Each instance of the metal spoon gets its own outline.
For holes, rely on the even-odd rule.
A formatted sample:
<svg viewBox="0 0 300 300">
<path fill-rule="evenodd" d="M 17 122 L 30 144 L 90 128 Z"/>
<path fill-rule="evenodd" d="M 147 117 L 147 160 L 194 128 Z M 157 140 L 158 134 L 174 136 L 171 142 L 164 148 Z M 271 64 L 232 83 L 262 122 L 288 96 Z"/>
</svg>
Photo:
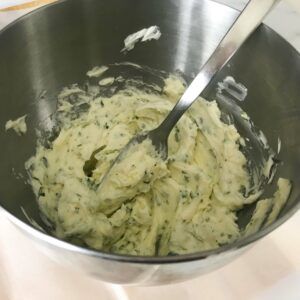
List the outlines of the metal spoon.
<svg viewBox="0 0 300 300">
<path fill-rule="evenodd" d="M 168 158 L 168 139 L 170 132 L 184 113 L 200 95 L 212 80 L 217 73 L 224 67 L 229 60 L 242 45 L 252 32 L 257 28 L 268 13 L 280 0 L 250 0 L 244 9 L 228 31 L 216 49 L 182 96 L 173 109 L 161 124 L 160 126 L 149 132 L 139 134 L 132 139 L 121 151 L 100 183 L 104 181 L 114 164 L 120 160 L 133 144 L 137 144 L 142 142 L 146 139 L 150 139 L 158 152 L 164 160 Z"/>
</svg>

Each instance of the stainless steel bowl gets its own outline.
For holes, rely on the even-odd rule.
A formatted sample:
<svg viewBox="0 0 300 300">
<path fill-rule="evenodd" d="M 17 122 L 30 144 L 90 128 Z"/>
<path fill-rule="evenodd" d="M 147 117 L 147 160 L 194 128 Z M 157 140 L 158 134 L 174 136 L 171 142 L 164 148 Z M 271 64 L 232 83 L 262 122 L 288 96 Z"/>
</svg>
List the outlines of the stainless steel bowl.
<svg viewBox="0 0 300 300">
<path fill-rule="evenodd" d="M 249 88 L 247 100 L 239 104 L 251 117 L 257 126 L 264 131 L 272 147 L 276 148 L 279 135 L 282 141 L 282 150 L 279 157 L 284 163 L 279 168 L 279 175 L 293 180 L 293 191 L 287 204 L 275 223 L 252 236 L 215 250 L 187 255 L 164 257 L 131 257 L 98 252 L 68 244 L 33 228 L 21 210 L 22 206 L 31 218 L 44 228 L 31 187 L 16 177 L 15 173 L 25 174 L 24 163 L 35 151 L 35 127 L 47 128 L 48 124 L 45 120 L 55 109 L 55 97 L 61 88 L 71 83 L 84 81 L 86 71 L 91 67 L 125 60 L 167 71 L 182 70 L 190 79 L 196 73 L 212 51 L 237 15 L 235 10 L 207 0 L 154 0 L 150 1 L 132 0 L 66 0 L 40 9 L 18 20 L 0 32 L 0 129 L 0 162 L 0 195 L 1 211 L 45 252 L 53 258 L 103 280 L 125 284 L 159 284 L 178 281 L 194 277 L 219 267 L 242 253 L 254 242 L 267 234 L 291 217 L 299 207 L 300 196 L 300 100 L 300 55 L 285 41 L 267 26 L 262 25 L 230 62 L 205 92 L 207 98 L 212 99 L 216 94 L 216 83 L 229 74 Z M 154 24 L 160 26 L 163 36 L 159 41 L 139 45 L 125 56 L 120 51 L 125 37 L 131 33 Z M 24 137 L 18 137 L 12 133 L 7 133 L 3 130 L 6 120 L 28 114 L 29 131 Z M 251 210 L 250 206 L 239 214 L 241 219 L 249 217 Z M 38 100 L 39 96 L 46 89 L 48 97 Z"/>
</svg>

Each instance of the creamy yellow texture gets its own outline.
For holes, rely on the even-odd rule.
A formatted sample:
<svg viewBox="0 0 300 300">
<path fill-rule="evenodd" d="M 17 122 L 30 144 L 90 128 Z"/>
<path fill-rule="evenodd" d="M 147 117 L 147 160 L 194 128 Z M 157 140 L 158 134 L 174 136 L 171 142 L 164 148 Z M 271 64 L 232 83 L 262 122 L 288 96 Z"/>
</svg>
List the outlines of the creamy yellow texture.
<svg viewBox="0 0 300 300">
<path fill-rule="evenodd" d="M 250 221 L 247 225 L 244 232 L 245 236 L 255 233 L 263 226 L 261 225 L 267 226 L 274 222 L 278 216 L 280 212 L 287 200 L 291 191 L 291 182 L 286 179 L 280 178 L 277 183 L 278 189 L 272 198 L 260 200 L 257 202 L 255 210 Z"/>
<path fill-rule="evenodd" d="M 26 119 L 27 115 L 25 115 L 15 120 L 10 120 L 6 122 L 5 126 L 5 130 L 13 129 L 18 135 L 22 135 L 26 133 L 27 132 L 27 128 Z"/>
<path fill-rule="evenodd" d="M 216 102 L 209 102 L 200 98 L 182 118 L 172 132 L 169 139 L 169 156 L 167 161 L 161 160 L 147 139 L 143 144 L 132 146 L 124 158 L 112 170 L 101 186 L 99 185 L 104 175 L 120 151 L 135 134 L 157 127 L 184 91 L 184 85 L 180 79 L 172 75 L 166 81 L 162 93 L 149 93 L 131 86 L 114 94 L 110 97 L 99 96 L 95 97 L 76 86 L 64 89 L 59 98 L 58 109 L 62 125 L 60 133 L 49 148 L 39 145 L 35 156 L 26 163 L 26 168 L 31 172 L 31 183 L 36 194 L 41 211 L 55 226 L 55 234 L 62 239 L 76 238 L 93 248 L 112 252 L 136 255 L 163 255 L 188 253 L 215 248 L 234 241 L 242 235 L 236 223 L 236 211 L 246 204 L 257 200 L 259 193 L 246 197 L 250 188 L 250 177 L 246 167 L 246 158 L 238 148 L 243 141 L 233 125 L 227 125 L 220 120 L 220 111 Z M 74 116 L 74 106 L 87 105 L 88 109 Z M 70 103 L 69 96 L 75 97 L 77 101 Z"/>
</svg>

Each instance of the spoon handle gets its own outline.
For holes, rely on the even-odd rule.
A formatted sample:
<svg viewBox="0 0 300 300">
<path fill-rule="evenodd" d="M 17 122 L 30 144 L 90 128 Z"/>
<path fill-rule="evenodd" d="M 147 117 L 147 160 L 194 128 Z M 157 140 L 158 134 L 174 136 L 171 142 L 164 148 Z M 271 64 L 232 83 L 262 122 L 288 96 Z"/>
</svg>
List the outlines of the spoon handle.
<svg viewBox="0 0 300 300">
<path fill-rule="evenodd" d="M 244 9 L 228 31 L 216 49 L 205 64 L 177 103 L 173 109 L 159 127 L 159 131 L 164 133 L 167 138 L 173 128 L 184 113 L 199 96 L 208 85 L 214 77 L 225 65 L 251 34 L 261 23 L 264 18 L 268 13 L 280 0 L 250 0 Z M 245 62 L 246 64 L 251 62 Z"/>
</svg>

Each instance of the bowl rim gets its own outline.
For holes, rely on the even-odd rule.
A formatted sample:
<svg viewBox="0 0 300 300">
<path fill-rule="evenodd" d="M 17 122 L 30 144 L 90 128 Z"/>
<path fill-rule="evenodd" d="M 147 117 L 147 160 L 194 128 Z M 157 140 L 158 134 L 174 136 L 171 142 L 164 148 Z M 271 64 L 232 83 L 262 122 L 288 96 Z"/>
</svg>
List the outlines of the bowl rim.
<svg viewBox="0 0 300 300">
<path fill-rule="evenodd" d="M 67 251 L 76 252 L 77 254 L 86 255 L 101 259 L 121 262 L 125 263 L 144 264 L 165 264 L 182 263 L 205 259 L 206 258 L 222 254 L 233 252 L 243 248 L 245 248 L 254 242 L 259 240 L 280 226 L 293 216 L 300 208 L 300 200 L 295 206 L 290 209 L 287 213 L 282 216 L 273 223 L 257 232 L 246 237 L 244 237 L 232 243 L 221 246 L 219 248 L 203 251 L 187 254 L 171 256 L 140 256 L 119 254 L 104 252 L 100 250 L 96 250 L 74 245 L 70 243 L 49 235 L 27 224 L 16 217 L 0 205 L 0 213 L 6 217 L 18 228 L 28 235 L 51 246 L 60 248 Z M 57 0 L 56 2 L 50 3 L 33 10 L 18 18 L 0 30 L 0 35 L 19 22 L 50 7 L 66 2 L 71 2 L 71 0 Z M 289 47 L 293 51 L 300 56 L 300 55 L 296 48 L 292 45 L 279 34 L 271 28 L 265 24 L 262 24 L 257 30 L 263 27 L 265 28 Z M 234 14 L 239 12 L 238 10 L 227 5 L 210 0 L 203 0 L 206 2 L 212 2 L 216 5 L 226 8 Z"/>
</svg>

